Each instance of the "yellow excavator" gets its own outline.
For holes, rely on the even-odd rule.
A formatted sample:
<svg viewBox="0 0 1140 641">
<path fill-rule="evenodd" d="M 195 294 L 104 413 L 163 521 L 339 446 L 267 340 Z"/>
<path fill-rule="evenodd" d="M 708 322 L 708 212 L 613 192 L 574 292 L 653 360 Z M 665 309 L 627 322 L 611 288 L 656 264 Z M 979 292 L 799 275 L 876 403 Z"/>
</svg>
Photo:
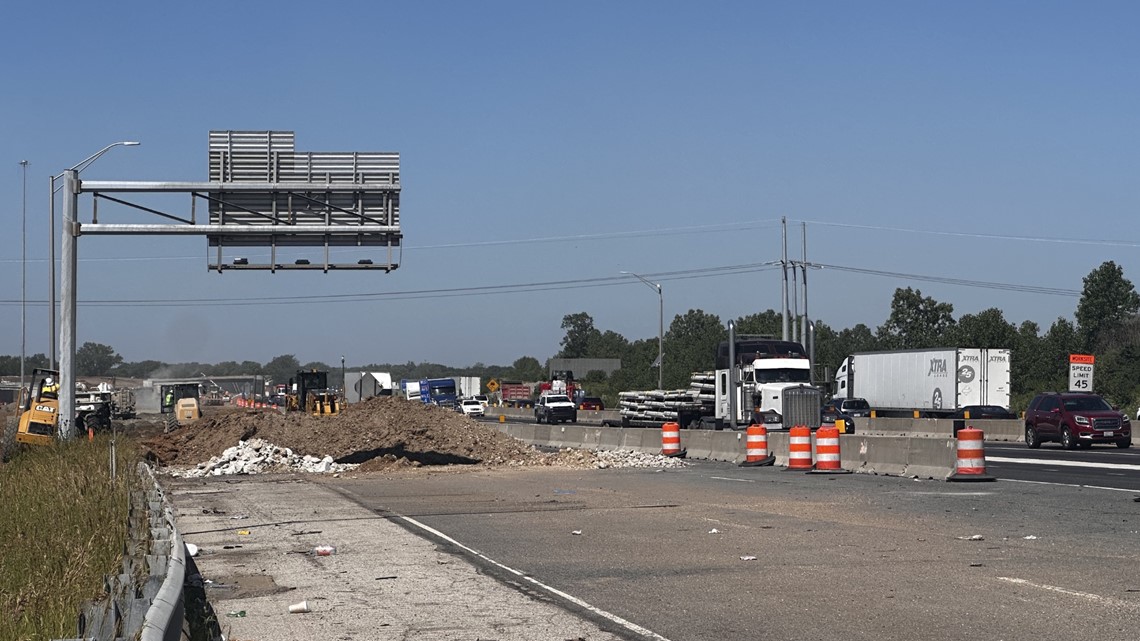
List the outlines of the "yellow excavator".
<svg viewBox="0 0 1140 641">
<path fill-rule="evenodd" d="M 290 380 L 289 391 L 286 396 L 286 411 L 304 411 L 314 416 L 337 415 L 340 410 L 339 398 L 334 390 L 329 389 L 327 381 L 328 371 L 311 370 L 299 370 L 295 378 Z"/>
</svg>

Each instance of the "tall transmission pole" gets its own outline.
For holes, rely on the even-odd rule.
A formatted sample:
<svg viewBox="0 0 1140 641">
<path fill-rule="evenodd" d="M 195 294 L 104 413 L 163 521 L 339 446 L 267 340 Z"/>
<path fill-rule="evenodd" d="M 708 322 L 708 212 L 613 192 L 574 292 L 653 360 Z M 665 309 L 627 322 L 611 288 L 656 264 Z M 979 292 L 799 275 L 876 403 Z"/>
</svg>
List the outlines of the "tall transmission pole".
<svg viewBox="0 0 1140 641">
<path fill-rule="evenodd" d="M 808 267 L 807 254 L 806 227 L 806 222 L 802 222 L 802 259 L 803 309 L 802 330 L 801 334 L 804 347 L 808 348 L 809 354 L 813 354 L 814 352 L 809 345 L 809 341 L 814 345 L 814 332 L 809 333 L 808 295 L 807 276 Z M 814 365 L 814 359 L 809 357 L 809 382 L 812 378 L 811 373 Z"/>
<path fill-rule="evenodd" d="M 786 217 L 781 217 L 782 229 L 782 258 L 781 262 L 783 275 L 782 288 L 782 340 L 786 341 L 789 340 L 788 294 L 788 279 L 787 238 Z"/>
<path fill-rule="evenodd" d="M 806 250 L 807 246 L 806 237 L 806 222 L 804 222 L 802 228 L 802 261 L 801 265 L 802 271 L 803 314 L 801 335 L 805 343 L 805 348 L 808 335 L 808 325 L 807 278 L 807 270 L 808 266 Z"/>
<path fill-rule="evenodd" d="M 26 268 L 27 261 L 26 254 L 26 189 L 28 160 L 21 160 L 19 163 L 22 169 L 22 214 L 21 237 L 21 344 L 20 371 L 20 379 L 21 389 L 25 384 L 26 340 Z"/>
</svg>

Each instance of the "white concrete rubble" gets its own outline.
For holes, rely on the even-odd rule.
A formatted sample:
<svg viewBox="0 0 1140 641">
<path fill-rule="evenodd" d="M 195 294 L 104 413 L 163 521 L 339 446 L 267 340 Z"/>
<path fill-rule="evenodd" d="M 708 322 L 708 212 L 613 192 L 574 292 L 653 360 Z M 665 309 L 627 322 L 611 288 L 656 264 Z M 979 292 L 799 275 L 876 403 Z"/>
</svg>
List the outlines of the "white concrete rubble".
<svg viewBox="0 0 1140 641">
<path fill-rule="evenodd" d="M 308 455 L 301 457 L 288 448 L 281 448 L 262 439 L 255 438 L 248 441 L 239 441 L 238 445 L 226 449 L 222 454 L 192 468 L 169 468 L 168 472 L 174 477 L 197 478 L 212 476 L 254 474 L 266 472 L 279 472 L 290 471 L 324 473 L 338 473 L 355 469 L 357 464 L 336 464 L 330 455 L 323 458 Z"/>
</svg>

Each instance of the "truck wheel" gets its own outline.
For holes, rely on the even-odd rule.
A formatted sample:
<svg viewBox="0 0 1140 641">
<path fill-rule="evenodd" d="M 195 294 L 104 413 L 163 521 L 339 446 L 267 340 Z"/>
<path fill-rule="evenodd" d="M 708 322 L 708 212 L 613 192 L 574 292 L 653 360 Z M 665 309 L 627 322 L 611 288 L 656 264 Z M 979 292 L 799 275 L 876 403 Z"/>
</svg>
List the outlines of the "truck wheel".
<svg viewBox="0 0 1140 641">
<path fill-rule="evenodd" d="M 1129 439 L 1124 439 L 1116 441 L 1116 447 L 1123 449 L 1131 447 L 1131 438 L 1127 438 Z"/>
<path fill-rule="evenodd" d="M 537 424 L 541 424 L 543 422 L 542 417 L 542 415 L 536 412 L 535 416 L 535 420 Z"/>
<path fill-rule="evenodd" d="M 1026 425 L 1025 430 L 1025 442 L 1028 448 L 1032 449 L 1036 449 L 1040 447 L 1040 442 L 1036 431 L 1032 426 Z"/>
</svg>

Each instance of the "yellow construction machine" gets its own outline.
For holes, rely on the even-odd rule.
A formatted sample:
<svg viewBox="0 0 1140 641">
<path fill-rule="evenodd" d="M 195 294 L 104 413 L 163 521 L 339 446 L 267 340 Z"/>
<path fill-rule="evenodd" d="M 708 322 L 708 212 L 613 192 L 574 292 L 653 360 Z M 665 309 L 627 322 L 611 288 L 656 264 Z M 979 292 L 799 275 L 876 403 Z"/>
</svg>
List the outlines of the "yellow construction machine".
<svg viewBox="0 0 1140 641">
<path fill-rule="evenodd" d="M 173 415 L 164 419 L 168 430 L 178 425 L 183 425 L 201 418 L 201 412 L 199 403 L 200 389 L 198 382 L 187 382 L 160 385 L 160 413 Z"/>
<path fill-rule="evenodd" d="M 42 445 L 54 443 L 57 437 L 59 405 L 58 395 L 59 389 L 59 372 L 52 370 L 37 368 L 32 371 L 32 385 L 30 389 L 22 389 L 18 405 L 18 416 L 8 419 L 0 448 L 5 459 L 10 458 L 17 444 Z"/>
<path fill-rule="evenodd" d="M 290 380 L 289 387 L 290 391 L 286 396 L 286 410 L 291 411 L 304 411 L 314 416 L 337 415 L 340 410 L 340 403 L 337 393 L 328 387 L 327 379 L 328 371 L 311 370 L 299 370 L 295 378 Z"/>
</svg>

